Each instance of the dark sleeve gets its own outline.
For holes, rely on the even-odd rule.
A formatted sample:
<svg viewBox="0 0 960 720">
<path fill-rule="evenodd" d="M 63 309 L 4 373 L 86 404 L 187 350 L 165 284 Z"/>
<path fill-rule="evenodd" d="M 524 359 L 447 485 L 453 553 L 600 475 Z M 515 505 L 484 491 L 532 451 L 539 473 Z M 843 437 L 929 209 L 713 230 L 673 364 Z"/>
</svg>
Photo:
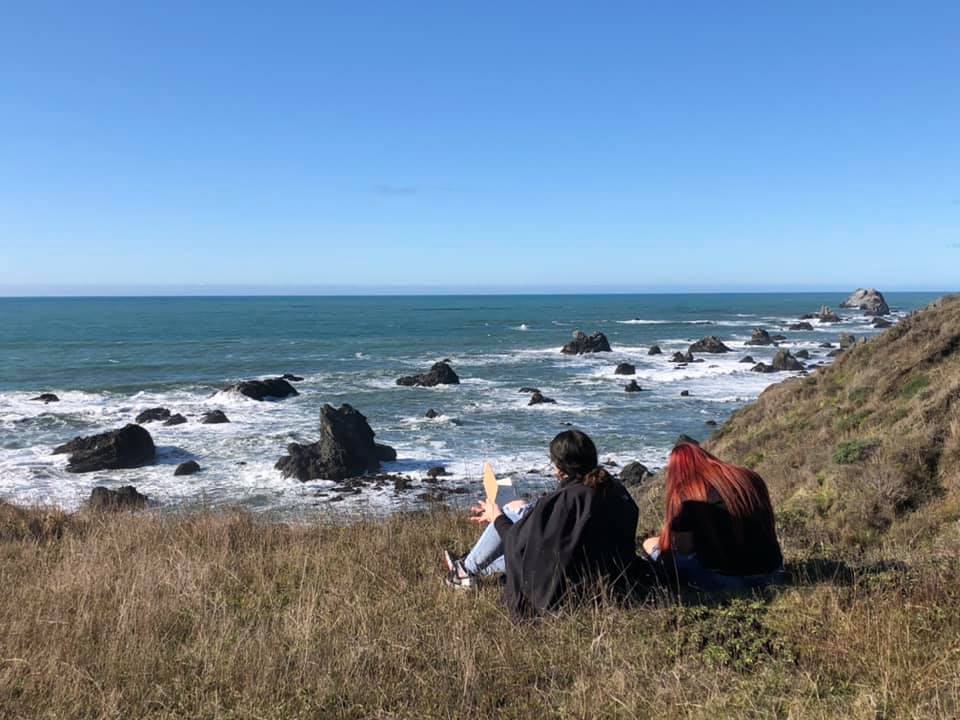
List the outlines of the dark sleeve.
<svg viewBox="0 0 960 720">
<path fill-rule="evenodd" d="M 703 507 L 705 503 L 691 501 L 687 501 L 682 503 L 680 511 L 674 518 L 670 526 L 671 532 L 694 532 L 698 526 L 702 523 L 703 517 Z"/>
<path fill-rule="evenodd" d="M 507 533 L 513 528 L 514 524 L 505 514 L 501 514 L 494 520 L 494 525 L 502 541 Z"/>
</svg>

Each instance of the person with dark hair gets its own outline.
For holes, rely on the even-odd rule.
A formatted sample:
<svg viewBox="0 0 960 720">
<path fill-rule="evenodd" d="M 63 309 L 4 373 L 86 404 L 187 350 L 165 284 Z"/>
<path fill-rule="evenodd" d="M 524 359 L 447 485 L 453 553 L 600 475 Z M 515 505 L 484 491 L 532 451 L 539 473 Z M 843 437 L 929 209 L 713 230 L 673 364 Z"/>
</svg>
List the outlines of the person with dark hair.
<svg viewBox="0 0 960 720">
<path fill-rule="evenodd" d="M 643 544 L 644 553 L 680 583 L 701 590 L 741 590 L 764 586 L 776 581 L 782 572 L 783 559 L 776 533 L 772 506 L 767 488 L 761 477 L 752 470 L 723 462 L 693 442 L 679 442 L 671 453 L 666 472 L 666 506 L 663 526 L 659 537 L 648 538 Z"/>
<path fill-rule="evenodd" d="M 529 504 L 517 500 L 501 508 L 493 501 L 480 502 L 474 509 L 473 521 L 489 524 L 469 555 L 459 559 L 446 551 L 444 558 L 449 572 L 447 582 L 454 587 L 472 587 L 480 576 L 500 572 L 505 574 L 504 603 L 515 617 L 528 616 L 555 608 L 570 594 L 588 590 L 598 582 L 615 592 L 627 591 L 635 578 L 637 506 L 623 485 L 598 464 L 597 450 L 592 440 L 580 430 L 568 430 L 557 435 L 550 444 L 550 455 L 559 484 L 557 489 Z"/>
</svg>

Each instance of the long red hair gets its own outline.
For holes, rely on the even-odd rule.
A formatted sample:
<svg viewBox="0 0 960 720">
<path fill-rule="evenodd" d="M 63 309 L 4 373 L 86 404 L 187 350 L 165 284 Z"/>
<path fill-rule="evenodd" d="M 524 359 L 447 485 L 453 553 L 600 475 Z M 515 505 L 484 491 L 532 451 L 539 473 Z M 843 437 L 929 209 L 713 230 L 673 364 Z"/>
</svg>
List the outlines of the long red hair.
<svg viewBox="0 0 960 720">
<path fill-rule="evenodd" d="M 666 503 L 664 523 L 658 542 L 661 552 L 669 550 L 671 545 L 671 526 L 685 501 L 709 502 L 711 489 L 718 495 L 728 513 L 736 519 L 758 512 L 765 514 L 773 525 L 773 511 L 767 488 L 761 477 L 751 470 L 723 462 L 694 443 L 680 443 L 671 452 L 666 473 Z"/>
</svg>

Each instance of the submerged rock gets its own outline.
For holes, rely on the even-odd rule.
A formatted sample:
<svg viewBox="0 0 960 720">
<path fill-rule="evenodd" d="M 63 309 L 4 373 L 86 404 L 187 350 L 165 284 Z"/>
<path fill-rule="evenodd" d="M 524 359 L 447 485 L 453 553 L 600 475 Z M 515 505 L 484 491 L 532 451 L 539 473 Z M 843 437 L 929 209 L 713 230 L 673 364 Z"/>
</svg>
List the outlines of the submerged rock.
<svg viewBox="0 0 960 720">
<path fill-rule="evenodd" d="M 91 436 L 76 438 L 53 449 L 54 454 L 71 453 L 66 469 L 69 473 L 80 473 L 111 469 L 133 468 L 152 463 L 155 458 L 155 447 L 151 436 L 145 429 L 135 424 L 129 424 L 122 428 Z"/>
<path fill-rule="evenodd" d="M 556 404 L 556 401 L 554 399 L 544 396 L 539 390 L 532 393 L 531 397 L 528 403 L 528 406 L 532 405 L 543 404 Z"/>
<path fill-rule="evenodd" d="M 580 354 L 602 352 L 610 352 L 611 348 L 608 339 L 603 333 L 598 331 L 589 336 L 578 330 L 573 335 L 573 339 L 562 347 L 561 352 L 565 354 Z"/>
<path fill-rule="evenodd" d="M 792 331 L 813 331 L 814 329 L 811 323 L 804 321 L 795 323 L 788 326 L 788 329 Z"/>
<path fill-rule="evenodd" d="M 750 369 L 754 372 L 765 373 L 769 373 L 776 372 L 775 368 L 762 362 L 759 362 Z"/>
<path fill-rule="evenodd" d="M 518 392 L 520 393 L 524 393 L 528 394 L 540 392 L 539 388 L 529 387 L 521 387 Z"/>
<path fill-rule="evenodd" d="M 625 392 L 631 393 L 636 392 L 641 392 L 642 388 L 635 380 L 631 380 L 624 388 Z"/>
<path fill-rule="evenodd" d="M 749 355 L 742 357 L 738 362 L 741 363 L 748 363 L 752 364 L 756 361 Z"/>
<path fill-rule="evenodd" d="M 200 423 L 205 424 L 218 424 L 229 423 L 230 421 L 222 410 L 217 409 L 204 413 L 200 420 Z"/>
<path fill-rule="evenodd" d="M 671 358 L 670 362 L 677 363 L 688 363 L 695 362 L 695 358 L 689 350 L 685 353 L 681 352 L 675 352 Z"/>
<path fill-rule="evenodd" d="M 805 349 L 801 349 L 795 353 L 794 357 L 801 359 L 805 359 L 805 360 L 810 358 L 810 352 Z"/>
<path fill-rule="evenodd" d="M 877 329 L 885 329 L 891 327 L 893 323 L 885 319 L 880 317 L 876 317 L 873 321 L 872 326 Z"/>
<path fill-rule="evenodd" d="M 683 390 L 680 392 L 680 396 L 683 397 L 689 397 L 690 395 L 690 391 L 688 390 Z"/>
<path fill-rule="evenodd" d="M 174 476 L 181 476 L 193 474 L 201 470 L 201 466 L 195 460 L 189 460 L 177 466 L 174 472 Z"/>
<path fill-rule="evenodd" d="M 431 407 L 425 414 L 424 418 L 425 417 L 429 419 L 434 419 L 442 415 Z"/>
<path fill-rule="evenodd" d="M 640 484 L 645 480 L 653 476 L 646 466 L 639 462 L 635 461 L 627 464 L 622 468 L 619 474 L 619 479 L 622 484 L 627 487 L 635 486 Z"/>
<path fill-rule="evenodd" d="M 402 386 L 432 387 L 443 384 L 460 384 L 460 378 L 445 360 L 434 364 L 427 372 L 415 375 L 401 377 L 396 380 L 396 384 Z"/>
<path fill-rule="evenodd" d="M 183 424 L 187 422 L 187 419 L 181 414 L 178 413 L 173 415 L 162 424 L 165 426 L 173 426 Z"/>
<path fill-rule="evenodd" d="M 725 345 L 717 336 L 707 336 L 689 346 L 689 352 L 713 353 L 711 354 L 731 352 L 730 348 Z"/>
<path fill-rule="evenodd" d="M 94 511 L 108 511 L 144 509 L 148 503 L 148 496 L 138 492 L 134 486 L 123 486 L 115 490 L 100 486 L 96 486 L 92 491 L 87 501 L 87 507 Z"/>
<path fill-rule="evenodd" d="M 31 398 L 32 401 L 39 401 L 43 402 L 47 404 L 51 402 L 59 402 L 59 398 L 56 394 L 52 393 L 42 393 L 35 397 Z"/>
<path fill-rule="evenodd" d="M 323 479 L 339 481 L 378 471 L 382 460 L 389 456 L 388 447 L 374 442 L 375 434 L 364 416 L 350 405 L 345 403 L 338 409 L 326 403 L 321 410 L 321 436 L 317 442 L 310 444 L 291 443 L 287 448 L 288 454 L 280 458 L 274 466 L 286 477 L 294 477 L 302 481 Z"/>
<path fill-rule="evenodd" d="M 138 424 L 143 424 L 155 421 L 161 421 L 168 420 L 171 416 L 171 411 L 165 408 L 159 407 L 147 409 L 141 412 L 136 416 L 135 421 Z"/>
<path fill-rule="evenodd" d="M 261 380 L 249 380 L 239 382 L 222 389 L 226 392 L 235 392 L 258 401 L 262 401 L 268 398 L 283 398 L 300 394 L 286 379 L 280 377 Z"/>
<path fill-rule="evenodd" d="M 615 374 L 620 375 L 634 375 L 636 371 L 635 365 L 626 362 L 622 362 L 617 365 L 614 371 Z"/>
<path fill-rule="evenodd" d="M 867 315 L 873 315 L 877 316 L 889 314 L 890 309 L 882 294 L 877 290 L 873 288 L 865 289 L 859 288 L 839 305 L 845 308 L 853 308 L 862 310 Z"/>
</svg>

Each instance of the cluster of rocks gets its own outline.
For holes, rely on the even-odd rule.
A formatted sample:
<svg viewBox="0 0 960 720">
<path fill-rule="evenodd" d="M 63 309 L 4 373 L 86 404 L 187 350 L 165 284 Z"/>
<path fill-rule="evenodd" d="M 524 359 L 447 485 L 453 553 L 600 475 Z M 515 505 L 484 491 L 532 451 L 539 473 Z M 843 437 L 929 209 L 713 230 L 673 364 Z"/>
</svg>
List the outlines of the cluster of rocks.
<svg viewBox="0 0 960 720">
<path fill-rule="evenodd" d="M 283 376 L 259 380 L 247 380 L 236 383 L 223 388 L 222 392 L 231 392 L 239 394 L 257 401 L 262 401 L 273 398 L 280 399 L 299 395 L 298 391 L 291 385 L 289 379 L 300 380 L 303 379 L 289 373 Z"/>
<path fill-rule="evenodd" d="M 694 353 L 694 352 L 715 354 L 731 352 L 730 348 L 725 345 L 717 336 L 707 336 L 689 346 L 688 353 Z"/>
<path fill-rule="evenodd" d="M 186 417 L 179 413 L 172 413 L 169 409 L 161 407 L 145 409 L 136 416 L 135 422 L 140 425 L 161 421 L 163 426 L 174 426 L 184 424 L 188 422 Z M 215 424 L 230 423 L 229 419 L 222 410 L 216 409 L 202 413 L 198 421 L 202 424 Z"/>
<path fill-rule="evenodd" d="M 764 373 L 801 371 L 805 369 L 804 365 L 786 349 L 780 349 L 773 358 L 770 365 L 760 362 L 755 365 L 751 368 L 752 371 Z"/>
<path fill-rule="evenodd" d="M 541 404 L 557 404 L 555 399 L 545 396 L 538 388 L 524 387 L 519 390 L 520 393 L 525 393 L 531 395 L 527 406 L 531 406 Z"/>
</svg>

